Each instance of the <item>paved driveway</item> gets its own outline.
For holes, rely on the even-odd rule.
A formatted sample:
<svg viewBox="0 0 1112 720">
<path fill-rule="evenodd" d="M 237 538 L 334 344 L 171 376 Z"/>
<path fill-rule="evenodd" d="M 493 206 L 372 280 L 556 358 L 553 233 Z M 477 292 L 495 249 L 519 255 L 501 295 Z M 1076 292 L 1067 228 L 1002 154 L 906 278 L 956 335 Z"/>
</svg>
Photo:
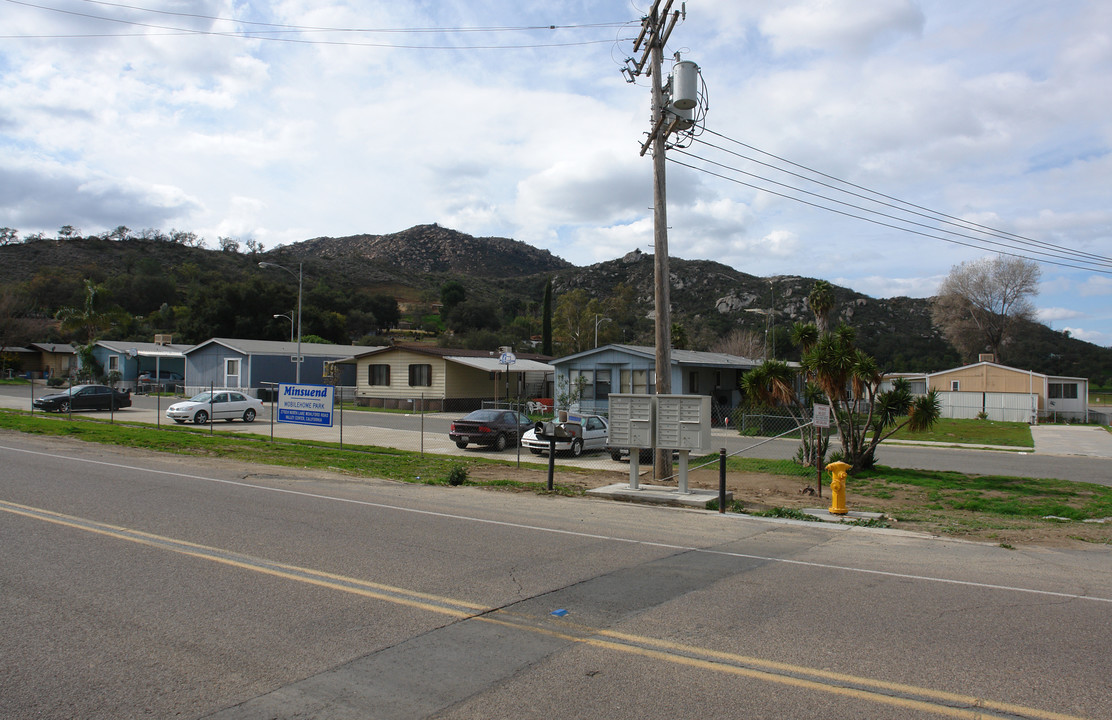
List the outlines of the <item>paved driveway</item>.
<svg viewBox="0 0 1112 720">
<path fill-rule="evenodd" d="M 1038 425 L 1031 428 L 1036 453 L 1052 455 L 1081 455 L 1102 458 L 1112 458 L 1112 434 L 1102 427 L 1058 425 Z"/>
</svg>

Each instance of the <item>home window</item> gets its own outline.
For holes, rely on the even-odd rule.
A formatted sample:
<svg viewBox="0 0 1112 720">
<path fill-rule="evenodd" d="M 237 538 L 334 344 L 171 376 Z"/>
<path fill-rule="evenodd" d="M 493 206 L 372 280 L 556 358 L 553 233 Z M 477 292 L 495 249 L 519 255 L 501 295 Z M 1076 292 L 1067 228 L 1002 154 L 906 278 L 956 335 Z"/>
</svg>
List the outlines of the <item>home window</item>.
<svg viewBox="0 0 1112 720">
<path fill-rule="evenodd" d="M 688 392 L 692 394 L 697 394 L 699 391 L 699 375 L 697 371 L 689 371 Z"/>
<path fill-rule="evenodd" d="M 633 383 L 632 392 L 636 394 L 645 394 L 649 393 L 649 378 L 648 380 L 649 370 L 633 370 Z"/>
<path fill-rule="evenodd" d="M 597 370 L 596 381 L 596 398 L 600 400 L 606 400 L 611 391 L 611 369 Z"/>
<path fill-rule="evenodd" d="M 107 357 L 108 363 L 108 372 L 120 372 L 120 357 L 117 355 L 110 355 Z"/>
<path fill-rule="evenodd" d="M 1076 383 L 1050 383 L 1048 389 L 1048 397 L 1051 399 L 1078 399 L 1078 388 Z"/>
<path fill-rule="evenodd" d="M 581 400 L 590 399 L 594 399 L 595 395 L 594 378 L 594 370 L 583 370 L 578 373 L 579 377 L 576 384 L 582 389 L 579 396 Z"/>
<path fill-rule="evenodd" d="M 368 382 L 371 386 L 390 386 L 390 365 L 386 364 L 373 364 L 369 366 Z"/>
<path fill-rule="evenodd" d="M 951 383 L 951 391 L 956 392 L 960 391 L 960 380 L 952 380 Z"/>
<path fill-rule="evenodd" d="M 237 358 L 225 358 L 225 381 L 224 383 L 226 387 L 240 387 L 240 360 Z"/>
<path fill-rule="evenodd" d="M 432 385 L 431 364 L 411 364 L 409 367 L 409 386 L 413 387 L 418 386 L 423 386 L 427 387 Z"/>
</svg>

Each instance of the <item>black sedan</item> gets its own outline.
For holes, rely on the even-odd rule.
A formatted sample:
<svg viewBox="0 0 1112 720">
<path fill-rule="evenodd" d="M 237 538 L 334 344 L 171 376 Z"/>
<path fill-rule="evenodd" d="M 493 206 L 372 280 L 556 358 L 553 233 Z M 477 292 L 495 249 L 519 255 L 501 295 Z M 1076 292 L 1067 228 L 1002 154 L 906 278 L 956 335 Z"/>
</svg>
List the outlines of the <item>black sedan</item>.
<svg viewBox="0 0 1112 720">
<path fill-rule="evenodd" d="M 64 413 L 81 410 L 104 410 L 126 408 L 132 405 L 130 390 L 122 391 L 103 385 L 87 384 L 74 386 L 58 393 L 42 396 L 34 400 L 33 406 L 44 411 L 60 412 Z"/>
<path fill-rule="evenodd" d="M 533 427 L 533 423 L 526 414 L 514 411 L 495 409 L 474 410 L 463 418 L 452 423 L 449 432 L 449 438 L 460 448 L 466 448 L 468 444 L 476 444 L 502 451 L 512 442 L 516 444 L 524 432 Z"/>
</svg>

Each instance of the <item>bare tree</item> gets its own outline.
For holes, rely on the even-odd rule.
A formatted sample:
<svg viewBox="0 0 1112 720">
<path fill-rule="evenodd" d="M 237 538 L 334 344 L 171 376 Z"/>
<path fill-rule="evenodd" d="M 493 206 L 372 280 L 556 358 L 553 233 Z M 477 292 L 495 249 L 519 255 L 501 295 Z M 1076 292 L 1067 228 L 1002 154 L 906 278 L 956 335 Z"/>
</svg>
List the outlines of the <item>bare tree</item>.
<svg viewBox="0 0 1112 720">
<path fill-rule="evenodd" d="M 18 346 L 39 339 L 47 331 L 49 323 L 46 319 L 35 314 L 31 303 L 27 298 L 8 289 L 0 291 L 0 347 Z"/>
<path fill-rule="evenodd" d="M 1034 261 L 1002 255 L 955 265 L 940 287 L 938 296 L 932 302 L 932 321 L 941 328 L 948 339 L 966 360 L 972 360 L 981 352 L 991 352 L 999 362 L 1002 348 L 1012 339 L 1011 334 L 1018 320 L 1034 321 L 1036 313 L 1032 299 L 1038 292 L 1040 269 Z"/>
<path fill-rule="evenodd" d="M 600 314 L 600 305 L 597 298 L 592 298 L 585 289 L 577 288 L 561 295 L 556 302 L 553 317 L 553 333 L 565 353 L 573 354 L 592 348 L 595 315 Z"/>
<path fill-rule="evenodd" d="M 711 352 L 727 354 L 748 358 L 763 358 L 765 353 L 765 337 L 761 332 L 737 328 L 732 331 L 725 337 L 720 339 L 710 348 Z"/>
</svg>

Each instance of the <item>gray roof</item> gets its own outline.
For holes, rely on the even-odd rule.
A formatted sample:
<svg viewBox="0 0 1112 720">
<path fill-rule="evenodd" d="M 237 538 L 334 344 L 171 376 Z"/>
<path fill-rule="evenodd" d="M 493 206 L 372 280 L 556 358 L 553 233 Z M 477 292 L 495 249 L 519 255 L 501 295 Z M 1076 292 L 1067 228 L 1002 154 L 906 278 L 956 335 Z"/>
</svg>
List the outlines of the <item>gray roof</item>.
<svg viewBox="0 0 1112 720">
<path fill-rule="evenodd" d="M 187 345 L 162 344 L 150 342 L 116 341 L 106 341 L 97 341 L 96 345 L 101 346 L 113 351 L 127 354 L 134 349 L 139 355 L 183 356 L 184 352 L 191 348 Z"/>
<path fill-rule="evenodd" d="M 753 359 L 722 353 L 718 353 L 672 349 L 670 353 L 672 365 L 718 367 L 757 367 L 764 361 L 759 359 Z M 655 358 L 655 346 L 640 346 L 620 344 L 609 344 L 551 361 L 554 364 L 562 364 L 573 358 L 579 358 L 611 349 L 615 349 L 631 354 L 649 358 Z"/>
<path fill-rule="evenodd" d="M 75 354 L 76 352 L 73 346 L 68 343 L 30 343 L 29 347 L 36 349 L 42 352 L 61 354 Z"/>
<path fill-rule="evenodd" d="M 246 355 L 297 355 L 298 347 L 297 342 L 219 338 L 212 338 L 209 340 L 187 349 L 186 353 L 192 352 L 211 344 L 218 344 Z M 335 357 L 343 358 L 380 349 L 378 346 L 366 346 L 308 343 L 303 342 L 300 346 L 301 355 L 306 356 Z"/>
</svg>

